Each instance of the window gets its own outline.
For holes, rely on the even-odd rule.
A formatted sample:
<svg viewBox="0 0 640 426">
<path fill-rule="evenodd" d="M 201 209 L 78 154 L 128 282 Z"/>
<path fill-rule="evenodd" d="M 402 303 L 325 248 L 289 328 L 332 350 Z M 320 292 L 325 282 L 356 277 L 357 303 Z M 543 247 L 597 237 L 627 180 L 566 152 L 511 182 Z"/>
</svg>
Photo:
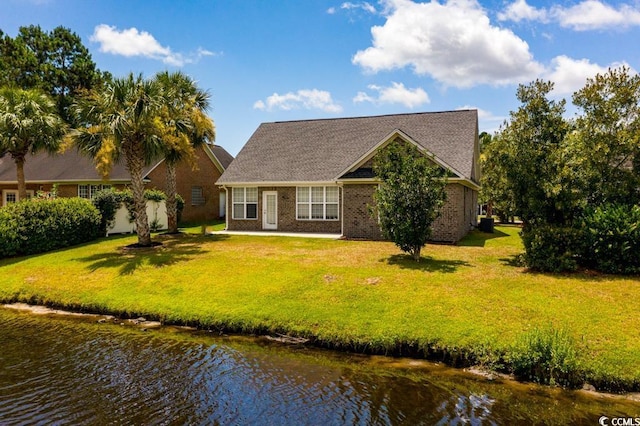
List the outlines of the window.
<svg viewBox="0 0 640 426">
<path fill-rule="evenodd" d="M 297 187 L 297 220 L 339 220 L 339 191 L 338 187 Z"/>
<path fill-rule="evenodd" d="M 247 188 L 241 187 L 241 188 L 232 188 L 232 201 L 233 205 L 232 214 L 233 219 L 257 219 L 258 188 Z"/>
<path fill-rule="evenodd" d="M 198 205 L 204 205 L 206 200 L 205 199 L 203 192 L 203 188 L 195 186 L 191 188 L 191 205 L 195 206 Z"/>
<path fill-rule="evenodd" d="M 0 201 L 0 206 L 18 202 L 20 200 L 19 195 L 19 190 L 2 190 L 2 198 Z M 27 190 L 27 194 L 26 199 L 31 199 L 34 195 L 34 190 Z"/>
<path fill-rule="evenodd" d="M 78 197 L 88 199 L 90 199 L 94 197 L 98 191 L 103 190 L 111 189 L 112 185 L 98 185 L 82 184 L 78 186 Z"/>
</svg>

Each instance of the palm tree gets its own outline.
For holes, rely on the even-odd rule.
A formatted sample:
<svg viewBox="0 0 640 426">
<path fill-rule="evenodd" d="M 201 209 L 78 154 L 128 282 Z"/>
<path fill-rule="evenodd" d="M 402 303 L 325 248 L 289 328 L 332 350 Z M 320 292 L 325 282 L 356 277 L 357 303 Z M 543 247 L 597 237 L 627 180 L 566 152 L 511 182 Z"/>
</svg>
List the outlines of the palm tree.
<svg viewBox="0 0 640 426">
<path fill-rule="evenodd" d="M 0 158 L 8 153 L 15 162 L 17 171 L 18 191 L 18 199 L 26 199 L 27 195 L 24 168 L 27 154 L 34 154 L 40 151 L 55 153 L 58 149 L 67 129 L 65 123 L 58 114 L 55 102 L 44 93 L 34 89 L 25 90 L 17 88 L 1 88 L 0 93 Z"/>
<path fill-rule="evenodd" d="M 163 155 L 162 131 L 163 100 L 159 84 L 154 80 L 148 80 L 139 75 L 130 74 L 124 78 L 115 78 L 99 91 L 88 92 L 78 100 L 75 106 L 78 122 L 86 124 L 70 132 L 70 136 L 80 151 L 94 158 L 98 168 L 106 178 L 115 163 L 124 160 L 130 175 L 134 202 L 134 214 L 139 246 L 146 247 L 152 245 L 144 195 L 143 167 Z"/>
<path fill-rule="evenodd" d="M 164 101 L 164 133 L 163 140 L 165 144 L 166 181 L 168 228 L 168 233 L 178 233 L 176 191 L 176 165 L 182 161 L 193 161 L 195 156 L 194 148 L 208 141 L 213 141 L 215 137 L 215 130 L 213 122 L 206 114 L 209 104 L 210 95 L 197 87 L 196 83 L 188 76 L 180 72 L 162 72 L 157 74 L 155 78 L 162 88 Z"/>
</svg>

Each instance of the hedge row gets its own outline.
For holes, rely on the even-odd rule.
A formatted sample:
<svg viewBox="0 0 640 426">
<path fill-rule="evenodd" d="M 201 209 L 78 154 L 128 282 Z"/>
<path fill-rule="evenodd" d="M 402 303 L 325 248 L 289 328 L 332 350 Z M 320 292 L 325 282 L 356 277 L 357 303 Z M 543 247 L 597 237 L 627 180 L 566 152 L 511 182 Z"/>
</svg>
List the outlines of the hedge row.
<svg viewBox="0 0 640 426">
<path fill-rule="evenodd" d="M 534 270 L 549 272 L 575 271 L 580 266 L 611 274 L 640 274 L 640 206 L 606 205 L 597 208 L 588 210 L 574 226 L 564 227 L 545 224 L 534 226 L 530 226 L 523 230 L 522 235 L 525 251 L 524 259 L 527 266 Z"/>
<path fill-rule="evenodd" d="M 104 235 L 101 229 L 101 217 L 99 212 L 89 200 L 78 198 L 61 198 L 50 200 L 31 200 L 8 205 L 0 209 L 0 257 L 4 257 L 39 253 L 91 241 Z"/>
</svg>

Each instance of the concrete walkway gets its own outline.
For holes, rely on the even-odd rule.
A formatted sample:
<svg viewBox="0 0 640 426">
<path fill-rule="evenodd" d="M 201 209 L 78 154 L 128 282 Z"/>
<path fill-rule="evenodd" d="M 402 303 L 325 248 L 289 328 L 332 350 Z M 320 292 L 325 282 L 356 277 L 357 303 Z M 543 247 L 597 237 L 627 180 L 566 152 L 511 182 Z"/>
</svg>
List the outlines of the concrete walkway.
<svg viewBox="0 0 640 426">
<path fill-rule="evenodd" d="M 235 235 L 258 236 L 276 236 L 293 237 L 312 238 L 335 239 L 339 239 L 343 236 L 340 234 L 333 234 L 311 233 L 302 233 L 270 231 L 253 232 L 249 231 L 230 231 L 224 230 L 222 231 L 217 231 L 209 232 L 209 234 L 214 235 Z"/>
</svg>

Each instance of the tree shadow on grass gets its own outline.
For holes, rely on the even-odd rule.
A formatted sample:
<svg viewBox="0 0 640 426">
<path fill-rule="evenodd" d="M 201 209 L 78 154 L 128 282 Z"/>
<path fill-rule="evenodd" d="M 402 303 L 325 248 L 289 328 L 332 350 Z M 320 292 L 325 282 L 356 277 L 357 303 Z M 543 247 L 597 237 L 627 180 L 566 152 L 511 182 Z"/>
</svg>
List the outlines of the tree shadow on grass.
<svg viewBox="0 0 640 426">
<path fill-rule="evenodd" d="M 458 246 L 480 247 L 484 247 L 487 241 L 498 238 L 509 237 L 509 235 L 501 231 L 494 229 L 494 233 L 488 233 L 477 230 L 474 230 L 468 233 L 462 240 L 457 243 Z"/>
<path fill-rule="evenodd" d="M 422 256 L 419 262 L 416 262 L 411 256 L 403 254 L 397 254 L 386 258 L 380 259 L 380 262 L 385 262 L 389 265 L 393 266 L 397 266 L 403 269 L 420 270 L 426 272 L 431 272 L 452 273 L 456 272 L 459 267 L 466 266 L 471 266 L 468 262 L 456 260 L 446 260 L 434 259 L 429 256 Z"/>
<path fill-rule="evenodd" d="M 229 238 L 225 236 L 194 236 L 181 234 L 174 236 L 161 235 L 154 240 L 161 242 L 161 245 L 148 248 L 133 248 L 119 247 L 116 252 L 106 253 L 100 253 L 75 259 L 84 262 L 89 263 L 88 267 L 92 272 L 102 268 L 119 268 L 119 275 L 130 275 L 143 265 L 149 265 L 155 267 L 161 267 L 173 265 L 182 262 L 186 262 L 207 251 L 200 247 L 203 242 L 217 241 Z"/>
</svg>

